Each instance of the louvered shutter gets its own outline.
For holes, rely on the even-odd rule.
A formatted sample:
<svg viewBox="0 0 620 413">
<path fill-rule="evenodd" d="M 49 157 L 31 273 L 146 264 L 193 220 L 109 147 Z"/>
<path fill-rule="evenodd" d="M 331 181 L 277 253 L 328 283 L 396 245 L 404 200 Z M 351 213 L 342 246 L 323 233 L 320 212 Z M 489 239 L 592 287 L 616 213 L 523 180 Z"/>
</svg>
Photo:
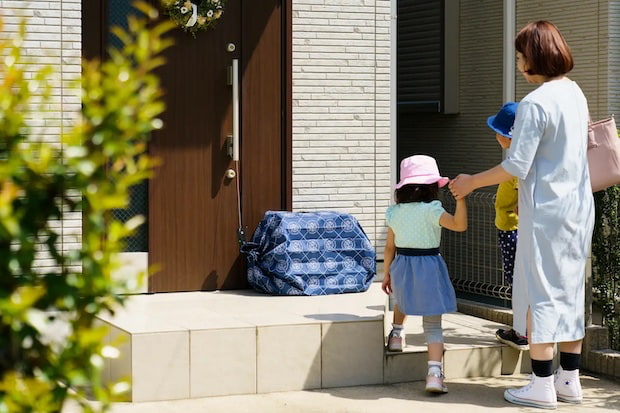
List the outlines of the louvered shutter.
<svg viewBox="0 0 620 413">
<path fill-rule="evenodd" d="M 442 17 L 443 1 L 437 0 L 397 0 L 397 99 L 399 111 L 412 112 L 440 112 L 443 93 L 442 46 Z"/>
</svg>

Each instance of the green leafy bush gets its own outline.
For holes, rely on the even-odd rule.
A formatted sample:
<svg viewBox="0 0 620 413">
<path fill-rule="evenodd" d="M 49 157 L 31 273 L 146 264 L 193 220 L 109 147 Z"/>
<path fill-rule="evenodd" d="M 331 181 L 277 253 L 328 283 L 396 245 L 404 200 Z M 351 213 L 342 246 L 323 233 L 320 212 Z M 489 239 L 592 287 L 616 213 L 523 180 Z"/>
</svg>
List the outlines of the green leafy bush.
<svg viewBox="0 0 620 413">
<path fill-rule="evenodd" d="M 595 199 L 596 219 L 593 237 L 592 249 L 593 261 L 592 265 L 593 273 L 593 301 L 600 308 L 602 315 L 602 324 L 608 328 L 611 348 L 615 350 L 620 350 L 620 220 L 620 186 L 615 186 L 595 193 Z"/>
<path fill-rule="evenodd" d="M 99 406 L 105 410 L 124 385 L 107 386 L 101 380 L 104 357 L 115 356 L 115 349 L 104 344 L 106 329 L 96 322 L 96 315 L 113 310 L 123 303 L 125 293 L 135 288 L 130 281 L 112 276 L 119 265 L 117 253 L 122 251 L 123 242 L 143 221 L 143 217 L 136 217 L 124 223 L 114 220 L 109 211 L 128 206 L 128 188 L 150 177 L 155 163 L 146 153 L 146 144 L 151 132 L 162 126 L 158 116 L 164 109 L 159 82 L 152 70 L 164 63 L 159 53 L 172 43 L 162 37 L 173 26 L 170 22 L 154 25 L 150 22 L 157 12 L 145 3 L 140 2 L 133 5 L 145 15 L 129 17 L 129 30 L 113 29 L 124 46 L 110 52 L 109 61 L 84 62 L 81 83 L 75 86 L 81 93 L 83 109 L 77 120 L 62 133 L 60 144 L 50 143 L 32 133 L 25 116 L 33 105 L 39 104 L 40 117 L 44 118 L 51 91 L 49 86 L 52 72 L 49 68 L 40 69 L 31 77 L 32 68 L 21 54 L 26 25 L 14 39 L 0 42 L 0 56 L 4 57 L 0 71 L 0 412 L 60 412 L 67 399 L 76 398 L 86 412 L 94 409 L 86 400 L 86 395 L 102 402 Z M 65 216 L 80 213 L 83 221 L 81 246 L 71 251 L 64 250 L 58 224 Z M 42 245 L 51 264 L 43 268 L 35 264 Z"/>
</svg>

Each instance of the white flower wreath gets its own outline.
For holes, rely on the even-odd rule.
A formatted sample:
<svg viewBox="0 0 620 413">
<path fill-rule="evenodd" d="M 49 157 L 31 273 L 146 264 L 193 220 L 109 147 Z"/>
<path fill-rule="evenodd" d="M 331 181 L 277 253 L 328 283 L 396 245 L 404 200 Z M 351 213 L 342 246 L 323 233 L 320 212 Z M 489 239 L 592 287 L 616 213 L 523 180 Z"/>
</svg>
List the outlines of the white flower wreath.
<svg viewBox="0 0 620 413">
<path fill-rule="evenodd" d="M 195 36 L 198 31 L 205 30 L 212 28 L 216 25 L 217 21 L 222 15 L 224 11 L 224 7 L 226 0 L 196 0 L 192 1 L 188 0 L 161 0 L 165 9 L 165 13 L 179 26 L 184 30 L 190 32 Z"/>
</svg>

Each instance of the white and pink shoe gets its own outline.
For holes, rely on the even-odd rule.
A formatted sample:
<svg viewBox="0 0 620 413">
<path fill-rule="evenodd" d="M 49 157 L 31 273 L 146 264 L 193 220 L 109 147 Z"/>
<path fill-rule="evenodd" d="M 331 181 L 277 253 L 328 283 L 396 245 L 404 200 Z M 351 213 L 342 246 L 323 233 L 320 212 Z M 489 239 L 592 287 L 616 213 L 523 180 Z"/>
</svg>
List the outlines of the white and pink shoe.
<svg viewBox="0 0 620 413">
<path fill-rule="evenodd" d="M 388 336 L 387 341 L 387 350 L 391 352 L 402 352 L 404 347 L 406 346 L 404 334 L 402 333 L 399 335 L 395 334 L 393 329 Z"/>
<path fill-rule="evenodd" d="M 448 393 L 448 388 L 443 382 L 443 374 L 429 371 L 426 377 L 426 386 L 425 390 L 430 393 Z"/>
</svg>

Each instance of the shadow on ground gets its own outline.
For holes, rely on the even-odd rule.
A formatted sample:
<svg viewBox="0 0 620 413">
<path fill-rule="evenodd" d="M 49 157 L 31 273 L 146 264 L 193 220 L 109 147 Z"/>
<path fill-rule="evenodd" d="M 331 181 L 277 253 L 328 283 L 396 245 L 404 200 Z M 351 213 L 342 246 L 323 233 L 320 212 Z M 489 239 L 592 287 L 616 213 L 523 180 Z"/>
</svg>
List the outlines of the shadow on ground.
<svg viewBox="0 0 620 413">
<path fill-rule="evenodd" d="M 508 387 L 520 387 L 528 382 L 528 377 L 524 375 L 518 376 L 504 376 L 500 378 L 480 378 L 445 380 L 449 388 L 449 393 L 444 395 L 425 394 L 423 381 L 377 386 L 349 387 L 345 388 L 316 390 L 317 393 L 329 393 L 332 397 L 355 400 L 377 400 L 389 398 L 417 402 L 434 402 L 445 406 L 451 404 L 477 406 L 485 408 L 509 408 L 514 406 L 504 401 L 503 394 Z M 582 375 L 581 379 L 584 390 L 584 402 L 580 405 L 574 405 L 559 403 L 558 407 L 565 411 L 586 412 L 593 411 L 620 411 L 620 382 L 609 380 L 602 380 L 596 377 Z M 460 409 L 456 405 L 452 408 Z M 530 409 L 535 412 L 539 409 Z"/>
</svg>

